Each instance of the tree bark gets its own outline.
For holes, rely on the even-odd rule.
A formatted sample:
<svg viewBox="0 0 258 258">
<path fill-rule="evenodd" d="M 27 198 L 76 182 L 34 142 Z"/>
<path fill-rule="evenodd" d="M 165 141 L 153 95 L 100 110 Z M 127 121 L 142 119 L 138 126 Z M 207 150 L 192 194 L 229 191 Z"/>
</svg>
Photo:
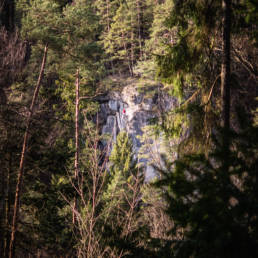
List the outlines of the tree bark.
<svg viewBox="0 0 258 258">
<path fill-rule="evenodd" d="M 222 6 L 223 16 L 222 23 L 223 29 L 222 54 L 221 78 L 221 87 L 222 109 L 222 123 L 224 131 L 223 134 L 223 140 L 224 164 L 224 169 L 227 171 L 229 167 L 229 149 L 230 141 L 229 137 L 230 123 L 230 79 L 231 68 L 230 67 L 231 63 L 230 52 L 231 45 L 230 41 L 231 25 L 231 0 L 222 0 Z"/>
<path fill-rule="evenodd" d="M 13 258 L 14 256 L 15 245 L 17 226 L 18 214 L 19 216 L 20 200 L 21 192 L 23 176 L 24 172 L 25 158 L 26 158 L 28 142 L 29 138 L 29 132 L 33 114 L 34 114 L 35 106 L 38 97 L 39 91 L 45 68 L 48 48 L 46 44 L 44 51 L 40 72 L 37 83 L 35 88 L 33 97 L 29 112 L 27 119 L 22 150 L 21 155 L 20 163 L 19 167 L 18 176 L 16 187 L 15 200 L 14 205 L 12 225 L 11 232 L 11 236 L 9 248 L 9 258 Z"/>
<path fill-rule="evenodd" d="M 76 76 L 76 92 L 75 111 L 75 155 L 74 172 L 75 180 L 77 183 L 79 172 L 79 103 L 80 97 L 79 86 L 79 69 L 77 69 Z M 73 212 L 72 221 L 74 225 L 75 223 L 76 217 L 75 213 L 76 207 L 76 203 L 77 201 L 75 196 L 74 201 L 73 208 Z"/>
<path fill-rule="evenodd" d="M 139 52 L 140 60 L 141 60 L 143 55 L 142 48 L 142 40 L 141 25 L 142 22 L 141 19 L 142 21 L 141 16 L 141 6 L 139 2 L 139 0 L 137 0 L 137 19 L 138 35 L 139 48 Z"/>
<path fill-rule="evenodd" d="M 75 154 L 75 163 L 74 167 L 75 171 L 75 178 L 77 178 L 79 173 L 79 97 L 80 99 L 79 92 L 79 69 L 77 69 L 76 78 L 76 93 L 75 118 Z"/>
<path fill-rule="evenodd" d="M 222 0 L 223 20 L 222 19 L 223 29 L 222 54 L 221 80 L 221 87 L 222 107 L 222 111 L 223 127 L 227 130 L 229 129 L 230 125 L 230 65 L 231 61 L 230 52 L 231 45 L 230 41 L 231 25 L 231 0 Z"/>
</svg>

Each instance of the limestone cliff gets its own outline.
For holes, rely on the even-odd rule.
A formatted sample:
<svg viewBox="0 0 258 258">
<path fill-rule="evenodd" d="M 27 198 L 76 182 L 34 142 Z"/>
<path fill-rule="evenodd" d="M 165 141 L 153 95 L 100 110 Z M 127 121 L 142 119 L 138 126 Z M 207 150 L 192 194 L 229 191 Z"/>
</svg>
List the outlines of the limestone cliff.
<svg viewBox="0 0 258 258">
<path fill-rule="evenodd" d="M 112 91 L 108 96 L 106 103 L 102 103 L 100 106 L 99 118 L 102 125 L 102 134 L 107 134 L 111 136 L 112 142 L 115 142 L 118 133 L 123 130 L 129 133 L 133 143 L 133 149 L 139 162 L 145 166 L 146 170 L 146 180 L 153 178 L 155 173 L 153 169 L 149 164 L 147 156 L 143 158 L 138 155 L 141 148 L 144 143 L 144 127 L 150 123 L 150 120 L 158 116 L 163 112 L 172 109 L 176 104 L 176 99 L 171 97 L 170 97 L 161 90 L 161 85 L 153 85 L 144 90 L 140 88 L 140 81 L 133 79 L 123 86 L 121 91 Z M 159 155 L 160 148 L 162 137 L 158 137 L 160 138 L 152 145 L 155 146 L 155 152 Z M 145 150 L 145 152 L 152 152 L 152 150 Z M 104 140 L 103 144 L 108 144 Z"/>
</svg>

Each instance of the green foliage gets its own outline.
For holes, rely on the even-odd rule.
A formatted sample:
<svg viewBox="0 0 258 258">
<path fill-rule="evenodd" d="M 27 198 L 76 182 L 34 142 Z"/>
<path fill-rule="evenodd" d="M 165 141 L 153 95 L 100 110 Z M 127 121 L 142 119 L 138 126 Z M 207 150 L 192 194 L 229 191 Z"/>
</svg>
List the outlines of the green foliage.
<svg viewBox="0 0 258 258">
<path fill-rule="evenodd" d="M 112 151 L 110 156 L 110 160 L 112 163 L 111 167 L 111 171 L 120 171 L 123 175 L 127 177 L 130 169 L 132 165 L 133 160 L 132 147 L 132 143 L 129 137 L 126 132 L 120 132 L 118 136 L 117 137 L 117 141 Z"/>
<path fill-rule="evenodd" d="M 136 68 L 134 70 L 136 74 L 141 76 L 141 78 L 155 80 L 157 67 L 155 60 L 156 55 L 160 55 L 165 53 L 166 48 L 166 44 L 168 44 L 172 38 L 174 32 L 165 25 L 165 21 L 170 13 L 172 6 L 172 1 L 166 1 L 163 3 L 159 3 L 155 5 L 153 2 L 148 9 L 153 12 L 147 16 L 151 17 L 152 23 L 149 30 L 149 37 L 145 41 L 144 54 L 144 58 L 138 61 Z"/>
<path fill-rule="evenodd" d="M 247 249 L 256 252 L 257 238 L 257 186 L 256 182 L 257 150 L 257 128 L 245 125 L 241 130 L 233 112 L 232 123 L 238 134 L 233 133 L 231 140 L 230 169 L 228 175 L 223 172 L 223 152 L 218 140 L 215 151 L 207 156 L 207 151 L 212 145 L 209 140 L 210 134 L 221 135 L 213 128 L 219 121 L 219 77 L 221 58 L 221 1 L 188 0 L 184 1 L 120 0 L 20 0 L 5 2 L 1 11 L 0 23 L 12 30 L 15 22 L 27 45 L 25 52 L 18 36 L 3 34 L 3 43 L 0 52 L 3 65 L 0 69 L 0 159 L 1 175 L 0 208 L 1 231 L 4 237 L 0 242 L 0 253 L 8 245 L 16 178 L 24 130 L 33 87 L 37 82 L 44 44 L 49 46 L 46 68 L 30 133 L 29 149 L 25 169 L 24 184 L 17 240 L 17 256 L 35 255 L 38 251 L 52 257 L 70 256 L 91 257 L 163 257 L 229 257 L 250 256 Z M 142 90 L 145 96 L 155 94 L 156 80 L 162 80 L 166 89 L 178 98 L 179 107 L 166 113 L 161 111 L 159 116 L 143 137 L 149 144 L 144 150 L 151 149 L 153 139 L 166 137 L 166 145 L 160 152 L 173 160 L 184 153 L 196 153 L 190 156 L 184 156 L 174 163 L 153 162 L 158 169 L 168 165 L 167 173 L 156 190 L 146 185 L 143 190 L 143 174 L 134 157 L 132 142 L 124 131 L 120 134 L 110 156 L 97 147 L 102 138 L 92 120 L 100 105 L 92 101 L 102 90 L 101 86 L 121 92 L 121 88 L 133 80 L 124 77 L 135 76 L 141 77 Z M 247 109 L 252 109 L 247 93 L 253 96 L 257 82 L 256 52 L 257 38 L 257 4 L 255 0 L 233 1 L 232 74 L 234 89 L 232 107 L 245 104 Z M 80 73 L 80 95 L 85 98 L 80 100 L 80 175 L 76 181 L 73 175 L 74 163 L 74 127 L 75 73 L 78 68 Z M 163 192 L 167 193 L 170 217 L 175 221 L 174 231 L 170 235 L 165 231 L 172 226 L 162 211 L 168 205 L 161 197 Z M 72 224 L 72 209 L 76 198 L 77 223 Z M 257 110 L 254 116 L 257 124 Z"/>
<path fill-rule="evenodd" d="M 215 150 L 206 157 L 202 154 L 187 155 L 182 157 L 173 164 L 168 164 L 169 170 L 163 174 L 164 178 L 160 180 L 157 186 L 163 187 L 169 205 L 167 212 L 175 224 L 174 228 L 171 234 L 175 234 L 179 230 L 183 233 L 172 246 L 175 257 L 256 257 L 258 253 L 257 244 L 258 239 L 257 224 L 257 159 L 257 127 L 254 127 L 245 120 L 242 124 L 243 126 L 239 133 L 232 132 L 230 137 L 231 143 L 230 159 L 229 161 L 230 167 L 228 171 L 224 170 L 225 157 L 218 132 L 216 133 L 215 142 Z"/>
<path fill-rule="evenodd" d="M 148 30 L 150 26 L 150 16 L 148 10 L 151 10 L 152 4 L 148 1 L 140 0 L 134 1 L 130 0 L 121 2 L 112 16 L 112 22 L 111 17 L 108 25 L 108 29 L 104 32 L 102 41 L 105 51 L 113 65 L 115 65 L 120 72 L 124 72 L 128 71 L 131 76 L 134 74 L 133 69 L 134 64 L 135 66 L 136 61 L 142 58 L 143 52 L 144 40 L 148 34 Z M 147 12 L 144 12 L 144 9 L 147 10 Z"/>
<path fill-rule="evenodd" d="M 66 253 L 72 253 L 75 240 L 72 236 L 71 215 L 68 204 L 60 194 L 60 192 L 67 195 L 73 196 L 73 190 L 67 177 L 66 171 L 70 164 L 73 153 L 67 146 L 67 138 L 63 138 L 65 135 L 60 135 L 53 146 L 45 146 L 42 135 L 37 134 L 38 139 L 30 141 L 31 147 L 27 162 L 26 171 L 24 193 L 21 201 L 22 205 L 22 212 L 23 216 L 22 221 L 21 233 L 26 235 L 27 241 L 33 241 L 34 248 L 44 250 L 50 255 L 62 256 Z M 23 248 L 32 248 L 28 243 L 28 247 L 24 246 L 24 242 L 20 241 Z M 37 146 L 41 146 L 40 150 Z"/>
<path fill-rule="evenodd" d="M 209 4 L 204 1 L 196 1 L 188 0 L 190 1 L 179 2 L 175 3 L 167 23 L 171 31 L 174 27 L 175 33 L 171 41 L 167 46 L 166 56 L 160 55 L 157 59 L 160 69 L 157 74 L 166 81 L 164 82 L 172 83 L 172 82 L 184 79 L 185 78 L 178 78 L 178 73 L 184 77 L 196 72 L 195 68 L 201 63 L 205 61 L 204 54 L 210 45 L 209 42 L 211 40 L 213 31 L 217 21 L 216 19 L 218 11 L 218 4 L 216 0 Z"/>
<path fill-rule="evenodd" d="M 149 239 L 148 230 L 142 216 L 140 208 L 141 190 L 144 178 L 143 172 L 138 168 L 133 156 L 132 147 L 132 143 L 127 133 L 121 131 L 117 137 L 116 145 L 114 146 L 110 156 L 110 160 L 111 164 L 109 169 L 110 173 L 109 183 L 103 196 L 104 206 L 104 219 L 106 223 L 106 231 L 104 235 L 110 246 L 118 250 L 118 253 L 122 253 L 127 254 L 128 257 L 135 257 L 136 252 L 141 252 L 144 257 L 148 257 L 146 253 L 149 253 L 143 240 L 144 239 Z M 108 231 L 110 235 L 106 235 Z"/>
<path fill-rule="evenodd" d="M 179 99 L 180 106 L 175 110 L 161 117 L 161 127 L 168 136 L 184 138 L 180 145 L 180 149 L 196 150 L 207 143 L 206 135 L 209 135 L 211 129 L 214 125 L 214 120 L 209 117 L 216 117 L 213 108 L 209 103 L 205 103 L 213 83 L 217 85 L 217 81 L 215 77 L 219 70 L 219 65 L 212 53 L 216 40 L 220 18 L 220 1 L 189 1 L 173 1 L 170 14 L 166 20 L 166 24 L 169 40 L 167 39 L 161 52 L 156 54 L 157 68 L 157 75 L 170 91 L 168 91 Z M 188 125 L 191 128 L 185 136 L 185 131 Z"/>
<path fill-rule="evenodd" d="M 125 132 L 120 132 L 116 139 L 116 143 L 114 146 L 109 159 L 111 163 L 110 168 L 110 182 L 104 195 L 104 199 L 106 202 L 107 208 L 111 213 L 116 212 L 120 209 L 118 207 L 126 205 L 126 200 L 125 198 L 129 193 L 130 190 L 127 185 L 133 183 L 135 175 L 139 172 L 136 166 L 136 162 L 133 158 L 132 143 L 127 133 Z M 129 208 L 130 207 L 125 207 L 124 213 Z M 108 211 L 107 215 L 110 220 L 110 215 Z"/>
<path fill-rule="evenodd" d="M 191 129 L 189 136 L 189 140 L 185 142 L 191 149 L 195 150 L 200 148 L 200 146 L 209 145 L 212 128 L 218 124 L 221 117 L 218 110 L 221 110 L 221 92 L 219 91 L 221 62 L 222 55 L 220 51 L 222 39 L 221 33 L 222 11 L 221 1 L 186 0 L 188 1 L 174 1 L 170 15 L 166 22 L 167 28 L 171 33 L 173 30 L 172 40 L 168 42 L 162 52 L 157 55 L 157 75 L 168 87 L 172 89 L 170 92 L 178 98 L 185 101 L 179 109 L 183 115 L 181 119 L 182 124 L 186 123 L 184 112 L 190 121 L 189 125 Z M 255 5 L 253 1 L 239 1 L 232 4 L 232 57 L 231 61 L 232 67 L 237 67 L 242 70 L 242 63 L 237 61 L 238 59 L 235 49 L 240 48 L 238 40 L 242 40 L 245 38 L 254 39 L 252 31 L 256 21 L 250 19 L 249 25 L 246 23 L 247 17 L 255 17 L 256 9 Z M 233 81 L 235 91 L 234 95 L 240 94 L 237 90 L 237 86 Z M 253 44 L 248 41 L 248 45 L 252 48 Z M 168 122 L 174 118 L 171 116 Z M 195 126 L 199 124 L 204 126 Z"/>
</svg>

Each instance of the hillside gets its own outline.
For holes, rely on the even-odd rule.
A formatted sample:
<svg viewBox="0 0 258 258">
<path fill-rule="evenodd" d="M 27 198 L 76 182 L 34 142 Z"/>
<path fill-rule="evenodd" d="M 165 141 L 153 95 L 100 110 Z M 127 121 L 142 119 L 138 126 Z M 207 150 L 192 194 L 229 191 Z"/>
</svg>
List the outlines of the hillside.
<svg viewBox="0 0 258 258">
<path fill-rule="evenodd" d="M 183 1 L 167 0 L 11 0 L 0 2 L 0 257 L 95 257 L 238 257 L 249 258 L 258 256 L 257 163 L 258 110 L 257 106 L 258 88 L 258 3 L 253 0 L 189 0 Z"/>
</svg>

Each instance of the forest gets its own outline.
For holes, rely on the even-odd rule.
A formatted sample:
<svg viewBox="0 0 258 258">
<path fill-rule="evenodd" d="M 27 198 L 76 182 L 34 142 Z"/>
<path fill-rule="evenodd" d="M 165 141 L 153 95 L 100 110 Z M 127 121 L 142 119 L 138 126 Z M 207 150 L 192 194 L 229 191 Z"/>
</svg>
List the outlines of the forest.
<svg viewBox="0 0 258 258">
<path fill-rule="evenodd" d="M 258 0 L 0 0 L 0 258 L 68 258 L 72 257 L 89 258 L 122 257 L 149 258 L 258 258 L 258 4 Z"/>
</svg>

